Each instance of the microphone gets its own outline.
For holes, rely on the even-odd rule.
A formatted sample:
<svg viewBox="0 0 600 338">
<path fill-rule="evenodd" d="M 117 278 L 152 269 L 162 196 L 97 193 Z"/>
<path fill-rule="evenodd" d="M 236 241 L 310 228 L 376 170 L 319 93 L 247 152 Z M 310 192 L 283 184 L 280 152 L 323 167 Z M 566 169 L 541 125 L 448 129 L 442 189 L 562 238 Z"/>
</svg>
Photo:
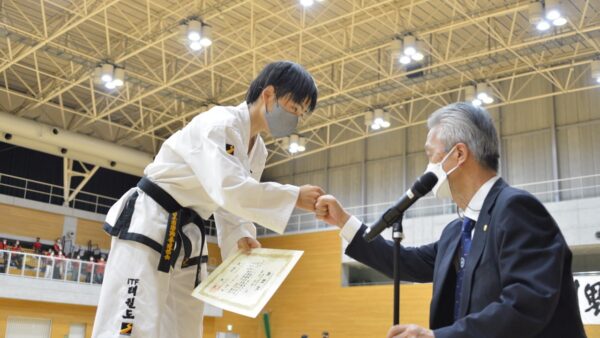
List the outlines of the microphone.
<svg viewBox="0 0 600 338">
<path fill-rule="evenodd" d="M 437 177 L 433 172 L 427 172 L 417 179 L 411 188 L 391 207 L 381 216 L 381 218 L 365 231 L 363 237 L 367 242 L 371 242 L 378 235 L 384 230 L 398 220 L 408 208 L 414 204 L 417 200 L 431 191 L 439 179 Z"/>
</svg>

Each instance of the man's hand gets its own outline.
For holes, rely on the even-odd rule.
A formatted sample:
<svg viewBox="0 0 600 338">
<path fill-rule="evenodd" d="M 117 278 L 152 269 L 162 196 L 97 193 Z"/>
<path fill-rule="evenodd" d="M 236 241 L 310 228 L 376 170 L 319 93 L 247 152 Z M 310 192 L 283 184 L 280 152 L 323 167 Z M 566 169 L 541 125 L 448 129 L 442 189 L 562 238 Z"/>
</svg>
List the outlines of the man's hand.
<svg viewBox="0 0 600 338">
<path fill-rule="evenodd" d="M 434 338 L 433 331 L 426 329 L 414 324 L 410 324 L 408 325 L 396 325 L 391 327 L 386 337 L 389 338 Z"/>
<path fill-rule="evenodd" d="M 309 211 L 315 211 L 315 205 L 318 197 L 325 194 L 324 190 L 318 186 L 308 185 L 304 185 L 300 187 L 300 192 L 296 203 L 296 207 Z"/>
<path fill-rule="evenodd" d="M 329 195 L 324 195 L 319 197 L 316 204 L 316 214 L 318 219 L 323 221 L 331 225 L 335 225 L 341 228 L 344 226 L 350 217 L 350 215 L 346 212 L 338 201 L 333 196 Z"/>
<path fill-rule="evenodd" d="M 259 243 L 256 239 L 249 237 L 244 237 L 239 239 L 237 243 L 238 247 L 243 253 L 248 254 L 250 253 L 252 249 L 256 248 L 260 248 L 261 246 L 260 241 Z"/>
</svg>

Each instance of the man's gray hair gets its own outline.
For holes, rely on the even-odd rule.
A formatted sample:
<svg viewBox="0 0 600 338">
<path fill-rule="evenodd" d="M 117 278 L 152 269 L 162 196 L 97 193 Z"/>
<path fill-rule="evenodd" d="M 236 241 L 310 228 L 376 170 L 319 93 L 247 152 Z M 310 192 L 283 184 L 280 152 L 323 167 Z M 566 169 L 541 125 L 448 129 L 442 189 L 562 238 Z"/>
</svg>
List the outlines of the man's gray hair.
<svg viewBox="0 0 600 338">
<path fill-rule="evenodd" d="M 497 133 L 491 117 L 485 109 L 473 105 L 465 102 L 461 102 L 448 105 L 435 111 L 428 119 L 428 127 L 430 130 L 434 128 L 439 128 L 437 137 L 444 143 L 446 152 L 450 151 L 451 148 L 458 143 L 464 143 L 474 155 L 477 160 L 481 165 L 498 172 L 499 154 L 498 138 Z"/>
</svg>

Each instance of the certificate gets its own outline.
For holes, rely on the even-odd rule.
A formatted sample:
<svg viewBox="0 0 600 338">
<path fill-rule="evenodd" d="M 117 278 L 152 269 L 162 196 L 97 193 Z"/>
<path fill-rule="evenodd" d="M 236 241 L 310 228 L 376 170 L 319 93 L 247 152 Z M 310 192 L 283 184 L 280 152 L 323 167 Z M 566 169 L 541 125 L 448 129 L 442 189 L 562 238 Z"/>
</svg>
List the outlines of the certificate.
<svg viewBox="0 0 600 338">
<path fill-rule="evenodd" d="M 277 290 L 304 252 L 301 251 L 259 248 L 253 249 L 250 254 L 245 254 L 239 251 L 225 260 L 192 292 L 192 296 L 217 307 L 246 316 L 255 318 Z"/>
</svg>

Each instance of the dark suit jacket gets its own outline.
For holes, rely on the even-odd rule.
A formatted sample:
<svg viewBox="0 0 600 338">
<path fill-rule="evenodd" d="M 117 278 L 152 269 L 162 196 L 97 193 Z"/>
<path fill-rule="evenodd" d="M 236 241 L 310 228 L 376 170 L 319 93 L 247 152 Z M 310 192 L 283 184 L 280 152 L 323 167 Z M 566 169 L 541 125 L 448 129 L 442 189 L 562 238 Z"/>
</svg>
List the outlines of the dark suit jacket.
<svg viewBox="0 0 600 338">
<path fill-rule="evenodd" d="M 401 279 L 416 282 L 433 282 L 433 293 L 430 309 L 430 327 L 434 332 L 436 338 L 453 337 L 511 337 L 570 338 L 585 337 L 571 270 L 572 255 L 557 225 L 540 201 L 528 193 L 509 186 L 500 178 L 494 185 L 486 198 L 475 227 L 471 250 L 466 262 L 461 298 L 460 319 L 454 322 L 453 315 L 454 291 L 456 280 L 455 260 L 461 234 L 461 220 L 457 219 L 447 225 L 437 242 L 419 247 L 401 249 L 400 267 Z M 380 236 L 370 243 L 363 241 L 363 234 L 366 228 L 364 224 L 347 248 L 346 254 L 363 263 L 391 276 L 393 272 L 393 242 L 385 240 Z"/>
</svg>

